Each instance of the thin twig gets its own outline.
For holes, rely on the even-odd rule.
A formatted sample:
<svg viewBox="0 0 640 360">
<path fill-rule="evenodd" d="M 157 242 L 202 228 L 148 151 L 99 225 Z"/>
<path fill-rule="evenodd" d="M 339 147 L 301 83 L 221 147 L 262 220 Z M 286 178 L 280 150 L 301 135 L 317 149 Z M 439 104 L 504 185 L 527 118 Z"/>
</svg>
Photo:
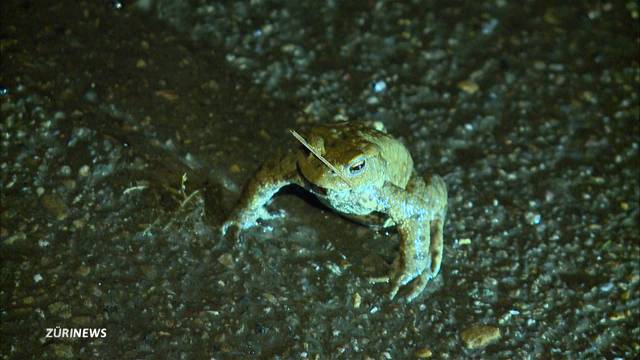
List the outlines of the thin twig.
<svg viewBox="0 0 640 360">
<path fill-rule="evenodd" d="M 140 186 L 136 186 L 130 187 L 124 190 L 123 193 L 125 195 L 133 191 L 139 190 L 143 190 L 147 188 L 149 186 L 143 185 L 138 185 Z"/>
<path fill-rule="evenodd" d="M 199 193 L 199 190 L 195 190 L 187 197 L 184 200 L 180 205 L 178 209 L 176 210 L 173 218 L 163 227 L 163 231 L 165 231 L 170 227 L 172 226 L 175 221 L 177 217 L 177 215 L 193 197 Z"/>
<path fill-rule="evenodd" d="M 351 187 L 353 187 L 353 185 L 346 176 L 345 176 L 334 166 L 327 160 L 313 147 L 299 134 L 293 129 L 289 129 L 290 133 L 304 146 L 328 167 L 342 179 L 345 183 Z"/>
</svg>

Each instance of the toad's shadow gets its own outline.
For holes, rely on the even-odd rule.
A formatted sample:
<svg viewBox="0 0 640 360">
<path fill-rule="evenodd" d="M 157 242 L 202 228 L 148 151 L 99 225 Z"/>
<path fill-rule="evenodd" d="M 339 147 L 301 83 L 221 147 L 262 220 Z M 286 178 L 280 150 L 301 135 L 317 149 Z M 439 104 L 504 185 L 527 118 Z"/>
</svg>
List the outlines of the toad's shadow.
<svg viewBox="0 0 640 360">
<path fill-rule="evenodd" d="M 296 185 L 291 185 L 283 188 L 274 199 L 279 199 L 269 208 L 274 209 L 285 209 L 296 214 L 296 226 L 312 227 L 319 243 L 315 247 L 327 248 L 323 244 L 328 241 L 334 247 L 333 254 L 319 255 L 320 258 L 335 258 L 337 254 L 342 254 L 351 265 L 351 271 L 362 277 L 378 276 L 386 274 L 398 251 L 399 247 L 397 232 L 394 227 L 385 228 L 375 225 L 367 225 L 348 217 L 342 215 L 324 204 L 313 194 Z M 281 226 L 289 227 L 285 219 Z M 326 253 L 321 250 L 320 254 Z"/>
</svg>

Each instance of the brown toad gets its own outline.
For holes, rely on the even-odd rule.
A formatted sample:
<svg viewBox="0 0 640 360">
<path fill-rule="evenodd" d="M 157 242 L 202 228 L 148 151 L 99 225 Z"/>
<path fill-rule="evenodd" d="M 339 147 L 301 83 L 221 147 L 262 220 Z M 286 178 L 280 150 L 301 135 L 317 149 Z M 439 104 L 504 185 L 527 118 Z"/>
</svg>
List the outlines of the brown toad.
<svg viewBox="0 0 640 360">
<path fill-rule="evenodd" d="M 303 147 L 295 154 L 287 154 L 266 161 L 246 186 L 231 216 L 222 226 L 222 233 L 235 226 L 241 230 L 254 226 L 258 219 L 266 219 L 270 217 L 265 207 L 278 190 L 287 185 L 296 184 L 310 191 L 329 207 L 350 219 L 366 224 L 397 227 L 400 237 L 400 249 L 388 276 L 372 279 L 372 282 L 391 282 L 390 299 L 394 298 L 400 287 L 411 283 L 407 298 L 408 302 L 414 299 L 423 291 L 429 281 L 438 274 L 443 256 L 443 229 L 447 206 L 447 188 L 441 177 L 434 175 L 425 181 L 415 172 L 410 154 L 402 143 L 386 133 L 384 129 L 376 129 L 361 122 L 344 122 L 317 126 L 306 134 L 306 141 L 315 154 Z M 317 155 L 327 160 L 338 173 L 321 161 Z"/>
</svg>

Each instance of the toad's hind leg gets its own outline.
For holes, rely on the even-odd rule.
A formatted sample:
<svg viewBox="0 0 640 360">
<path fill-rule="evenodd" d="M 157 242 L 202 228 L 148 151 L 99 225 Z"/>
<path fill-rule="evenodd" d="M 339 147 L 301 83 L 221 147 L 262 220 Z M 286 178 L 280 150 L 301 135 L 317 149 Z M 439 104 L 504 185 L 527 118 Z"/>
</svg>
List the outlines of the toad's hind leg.
<svg viewBox="0 0 640 360">
<path fill-rule="evenodd" d="M 430 222 L 430 235 L 429 250 L 430 262 L 429 269 L 425 269 L 410 285 L 410 290 L 406 297 L 408 302 L 410 302 L 420 295 L 428 284 L 430 280 L 437 276 L 440 268 L 443 252 L 443 223 L 439 218 Z"/>
<path fill-rule="evenodd" d="M 430 244 L 431 256 L 431 270 L 432 276 L 436 276 L 439 272 L 442 260 L 443 254 L 443 233 L 444 219 L 436 219 L 431 222 L 431 240 Z"/>
<path fill-rule="evenodd" d="M 443 230 L 446 213 L 447 201 L 447 190 L 446 185 L 441 177 L 435 175 L 426 178 L 426 180 L 419 176 L 413 176 L 407 186 L 407 191 L 411 192 L 421 197 L 430 207 L 432 219 L 428 226 L 430 235 L 428 247 L 428 252 L 430 260 L 426 269 L 409 284 L 410 289 L 406 299 L 409 303 L 416 298 L 425 288 L 431 279 L 435 278 L 439 273 L 443 257 L 444 248 L 443 243 Z"/>
<path fill-rule="evenodd" d="M 421 177 L 415 176 L 411 179 L 410 185 L 414 186 L 414 193 L 419 194 L 429 206 L 431 211 L 430 232 L 430 246 L 431 266 L 430 270 L 434 278 L 439 272 L 444 252 L 443 241 L 443 230 L 447 209 L 447 189 L 446 184 L 440 176 L 432 175 L 423 180 Z"/>
<path fill-rule="evenodd" d="M 436 175 L 431 175 L 424 178 L 414 173 L 407 184 L 406 191 L 416 195 L 423 199 L 431 210 L 435 217 L 439 217 L 443 220 L 446 215 L 447 199 L 448 193 L 446 184 L 440 176 Z"/>
</svg>

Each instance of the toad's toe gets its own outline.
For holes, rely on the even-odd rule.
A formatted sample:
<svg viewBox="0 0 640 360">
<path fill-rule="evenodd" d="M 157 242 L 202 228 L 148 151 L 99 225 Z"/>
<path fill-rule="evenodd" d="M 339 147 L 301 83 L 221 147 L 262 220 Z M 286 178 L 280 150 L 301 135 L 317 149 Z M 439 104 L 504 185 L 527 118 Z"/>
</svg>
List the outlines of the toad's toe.
<svg viewBox="0 0 640 360">
<path fill-rule="evenodd" d="M 411 273 L 399 273 L 395 275 L 394 275 L 392 279 L 392 288 L 389 294 L 389 299 L 393 300 L 397 294 L 400 288 L 409 283 L 413 280 L 415 279 L 415 275 Z"/>
<path fill-rule="evenodd" d="M 433 273 L 425 271 L 412 282 L 410 286 L 410 290 L 406 297 L 407 303 L 411 302 L 421 294 L 428 284 L 433 277 Z"/>
</svg>

